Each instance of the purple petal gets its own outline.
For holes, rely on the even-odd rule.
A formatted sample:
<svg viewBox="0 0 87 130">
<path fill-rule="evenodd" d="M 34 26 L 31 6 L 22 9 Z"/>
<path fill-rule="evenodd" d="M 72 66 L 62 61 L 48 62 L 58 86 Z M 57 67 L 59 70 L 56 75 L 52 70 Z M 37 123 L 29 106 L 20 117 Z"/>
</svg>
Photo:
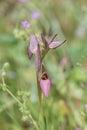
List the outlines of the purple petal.
<svg viewBox="0 0 87 130">
<path fill-rule="evenodd" d="M 29 60 L 30 59 L 31 59 L 33 54 L 32 53 L 30 50 L 29 46 L 27 49 L 28 53 Z"/>
<path fill-rule="evenodd" d="M 50 43 L 49 46 L 50 49 L 54 49 L 62 45 L 66 40 L 62 40 L 64 41 L 54 42 Z"/>
<path fill-rule="evenodd" d="M 28 28 L 30 28 L 30 23 L 28 21 L 24 20 L 21 22 L 21 23 L 23 27 Z"/>
<path fill-rule="evenodd" d="M 37 51 L 35 57 L 36 55 L 35 59 L 35 63 L 37 74 L 40 70 L 41 66 L 41 64 L 40 51 L 40 47 L 38 43 Z"/>
<path fill-rule="evenodd" d="M 36 54 L 38 47 L 38 41 L 36 36 L 35 35 L 31 35 L 30 40 L 30 47 L 29 47 L 31 52 L 35 54 Z"/>
<path fill-rule="evenodd" d="M 48 80 L 44 80 L 46 81 L 41 80 L 40 83 L 41 88 L 43 93 L 45 97 L 48 97 L 50 88 L 50 81 Z"/>
<path fill-rule="evenodd" d="M 45 97 L 48 97 L 49 95 L 49 93 L 51 85 L 51 81 L 50 81 L 46 72 L 43 72 L 43 73 L 40 79 L 40 86 L 43 93 Z"/>
<path fill-rule="evenodd" d="M 36 12 L 32 12 L 30 15 L 31 18 L 34 19 L 38 19 L 40 16 L 40 12 L 34 11 Z"/>
</svg>

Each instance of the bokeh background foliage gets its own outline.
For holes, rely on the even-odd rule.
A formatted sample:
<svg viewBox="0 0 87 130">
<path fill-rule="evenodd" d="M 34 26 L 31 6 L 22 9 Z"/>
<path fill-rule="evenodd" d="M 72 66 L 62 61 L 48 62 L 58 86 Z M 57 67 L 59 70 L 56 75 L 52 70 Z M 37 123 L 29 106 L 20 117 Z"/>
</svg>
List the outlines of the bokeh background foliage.
<svg viewBox="0 0 87 130">
<path fill-rule="evenodd" d="M 27 0 L 23 3 L 16 0 L 0 0 L 0 85 L 2 82 L 2 74 L 3 68 L 8 61 L 9 65 L 5 69 L 6 74 L 5 78 L 5 82 L 7 85 L 9 90 L 23 103 L 25 110 L 15 101 L 7 91 L 0 90 L 0 130 L 35 130 L 34 126 L 30 118 L 26 117 L 30 113 L 36 122 L 38 123 L 38 116 L 39 110 L 38 106 L 37 93 L 36 80 L 34 62 L 34 58 L 30 61 L 28 60 L 27 51 L 27 47 L 29 43 L 29 38 L 32 33 L 40 36 L 42 32 L 48 37 L 53 34 L 57 33 L 59 36 L 57 40 L 61 39 L 65 39 L 68 41 L 64 45 L 57 49 L 49 52 L 45 59 L 46 68 L 49 73 L 50 77 L 52 81 L 52 87 L 50 93 L 49 98 L 45 100 L 44 110 L 47 117 L 48 130 L 87 130 L 87 119 L 85 118 L 87 115 L 84 114 L 84 106 L 87 102 L 87 0 L 81 0 L 78 1 L 74 0 L 45 0 L 47 1 L 42 0 L 38 1 L 39 0 Z M 21 26 L 21 21 L 25 19 L 29 21 L 31 25 L 30 29 L 26 29 Z M 33 11 L 37 11 L 40 13 L 40 17 L 37 19 L 32 19 L 30 16 Z"/>
</svg>

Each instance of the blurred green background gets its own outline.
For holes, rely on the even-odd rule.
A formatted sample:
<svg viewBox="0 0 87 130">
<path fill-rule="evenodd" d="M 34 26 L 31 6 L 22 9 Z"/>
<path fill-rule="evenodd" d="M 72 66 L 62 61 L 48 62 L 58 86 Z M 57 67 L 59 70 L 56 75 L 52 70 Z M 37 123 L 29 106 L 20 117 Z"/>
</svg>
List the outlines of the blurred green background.
<svg viewBox="0 0 87 130">
<path fill-rule="evenodd" d="M 84 104 L 87 104 L 87 0 L 81 0 L 49 0 L 43 1 L 45 0 L 27 0 L 23 1 L 13 0 L 0 0 L 0 84 L 2 84 L 3 67 L 6 73 L 5 78 L 5 82 L 8 87 L 8 90 L 12 92 L 17 98 L 19 100 L 23 103 L 26 111 L 23 111 L 23 109 L 11 96 L 7 91 L 0 90 L 0 130 L 33 130 L 35 129 L 30 119 L 27 118 L 27 113 L 31 113 L 32 117 L 38 122 L 38 116 L 39 110 L 38 106 L 37 93 L 36 79 L 34 63 L 34 57 L 30 62 L 27 54 L 27 47 L 29 43 L 29 38 L 32 33 L 40 36 L 42 32 L 48 37 L 56 33 L 59 35 L 57 40 L 63 39 L 67 39 L 66 43 L 59 48 L 54 50 L 51 50 L 45 58 L 45 62 L 46 68 L 49 74 L 52 81 L 52 85 L 49 97 L 45 102 L 44 110 L 46 114 L 47 118 L 48 130 L 87 130 L 87 116 L 84 112 Z M 21 24 L 21 20 L 28 20 L 31 25 L 30 29 L 25 29 Z M 32 12 L 39 12 L 40 16 L 37 18 L 31 18 Z M 9 66 L 5 67 L 8 62 Z"/>
</svg>

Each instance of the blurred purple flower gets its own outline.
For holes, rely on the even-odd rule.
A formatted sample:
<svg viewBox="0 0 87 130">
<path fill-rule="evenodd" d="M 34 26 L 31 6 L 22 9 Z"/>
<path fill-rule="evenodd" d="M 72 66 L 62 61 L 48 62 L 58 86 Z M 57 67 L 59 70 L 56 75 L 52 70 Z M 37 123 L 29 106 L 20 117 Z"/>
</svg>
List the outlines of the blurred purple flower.
<svg viewBox="0 0 87 130">
<path fill-rule="evenodd" d="M 30 16 L 32 19 L 39 19 L 40 15 L 40 12 L 36 11 L 35 11 L 31 13 Z"/>
<path fill-rule="evenodd" d="M 23 27 L 28 28 L 30 28 L 30 24 L 27 20 L 23 20 L 21 23 Z"/>
<path fill-rule="evenodd" d="M 66 70 L 65 69 L 68 63 L 69 59 L 69 57 L 67 55 L 62 58 L 60 63 L 62 70 Z"/>
<path fill-rule="evenodd" d="M 76 130 L 82 130 L 82 129 L 77 127 L 77 128 L 74 129 Z"/>
<path fill-rule="evenodd" d="M 28 0 L 19 0 L 17 1 L 23 3 L 27 1 Z"/>
<path fill-rule="evenodd" d="M 87 104 L 84 105 L 85 109 L 87 109 Z"/>
</svg>

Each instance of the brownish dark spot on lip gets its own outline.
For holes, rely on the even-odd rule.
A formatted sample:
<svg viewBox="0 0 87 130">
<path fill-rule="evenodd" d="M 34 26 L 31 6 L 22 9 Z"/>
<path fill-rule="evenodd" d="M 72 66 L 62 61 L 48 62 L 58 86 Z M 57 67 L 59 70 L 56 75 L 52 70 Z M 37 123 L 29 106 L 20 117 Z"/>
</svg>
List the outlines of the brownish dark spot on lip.
<svg viewBox="0 0 87 130">
<path fill-rule="evenodd" d="M 45 72 L 42 76 L 43 81 L 44 80 L 48 79 L 48 76 Z"/>
</svg>

